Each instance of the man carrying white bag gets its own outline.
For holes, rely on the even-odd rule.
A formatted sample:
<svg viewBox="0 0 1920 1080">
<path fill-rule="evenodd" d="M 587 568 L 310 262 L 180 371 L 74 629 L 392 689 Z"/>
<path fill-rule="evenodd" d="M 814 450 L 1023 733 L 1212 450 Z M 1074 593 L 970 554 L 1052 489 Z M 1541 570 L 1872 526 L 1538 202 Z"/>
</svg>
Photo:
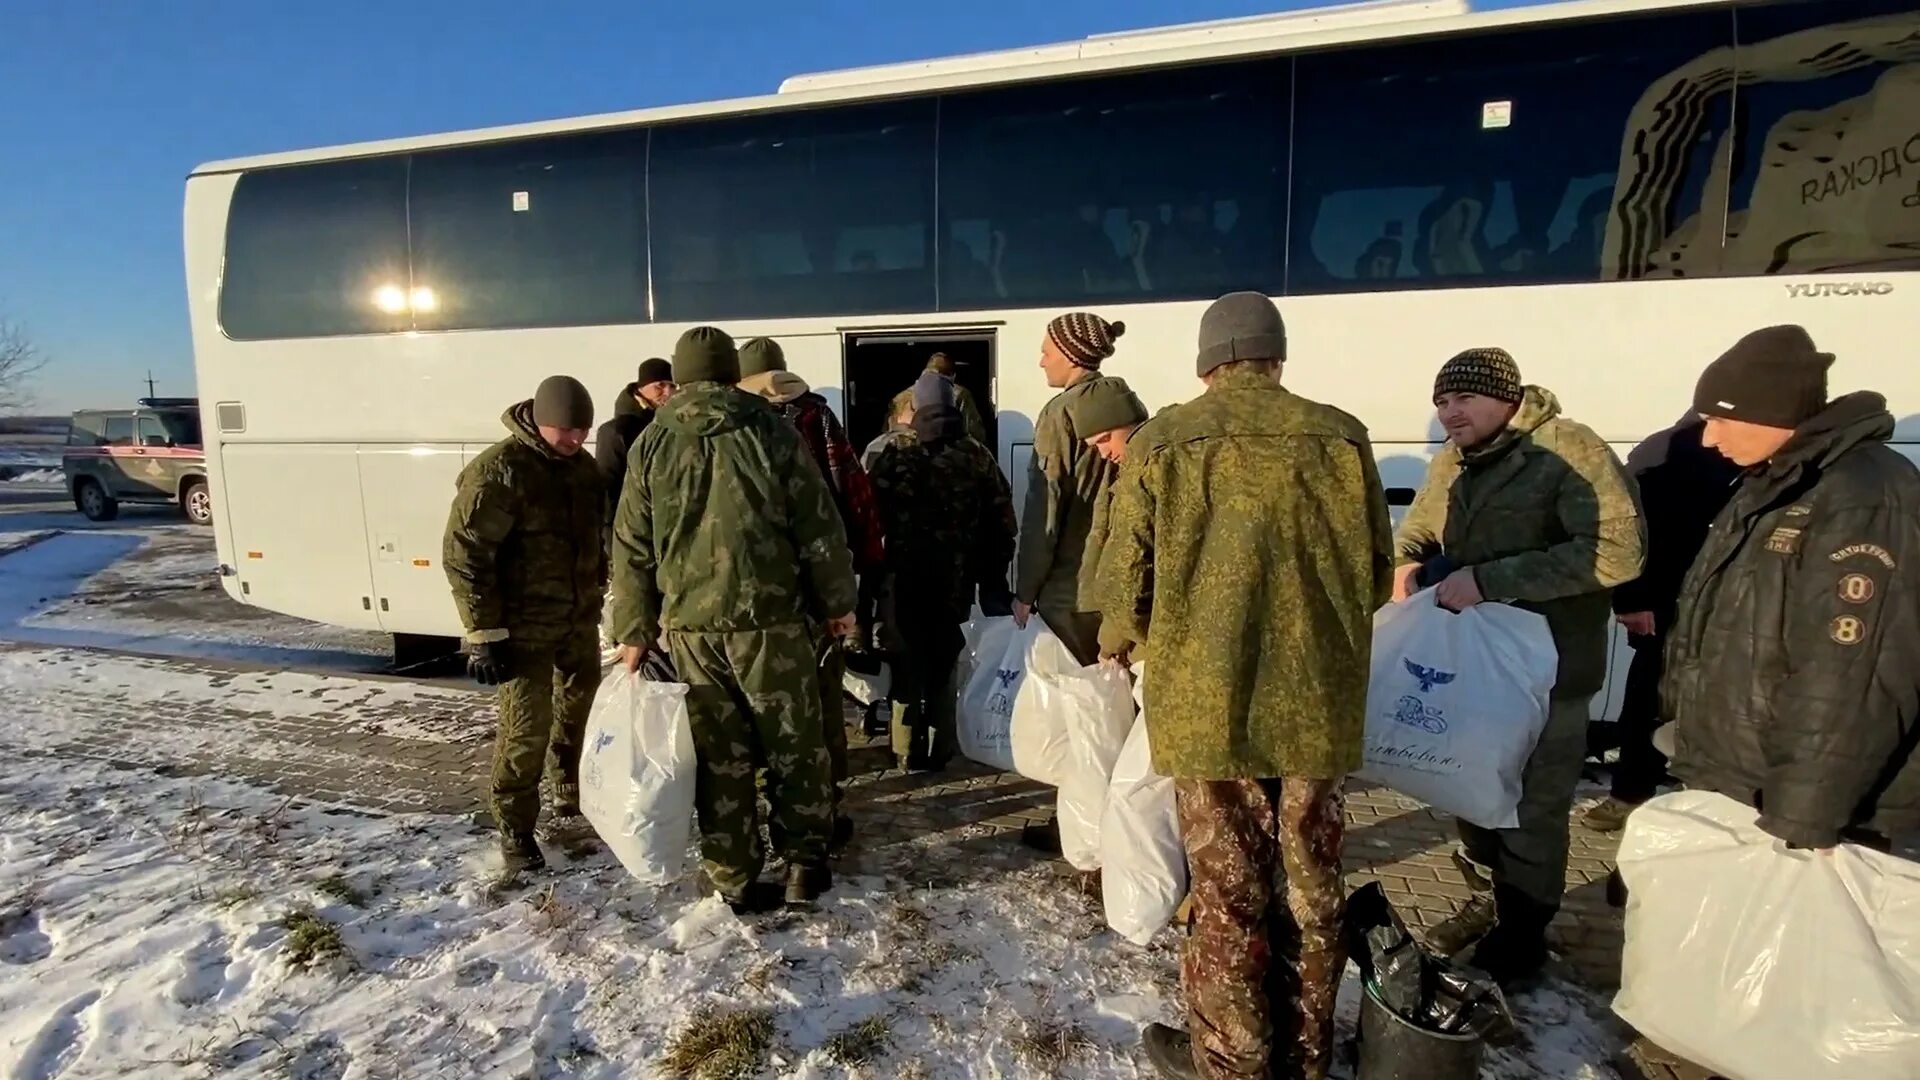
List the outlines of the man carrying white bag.
<svg viewBox="0 0 1920 1080">
<path fill-rule="evenodd" d="M 1063 856 L 1078 870 L 1090 872 L 1101 868 L 1100 830 L 1110 777 L 1133 724 L 1134 702 L 1128 671 L 1117 663 L 1078 664 L 1066 647 L 1050 630 L 1042 629 L 1027 652 L 1027 670 L 1015 697 L 1009 735 L 1014 766 L 1022 775 L 1058 787 L 1057 815 Z"/>
<path fill-rule="evenodd" d="M 1144 947 L 1172 920 L 1188 890 L 1188 868 L 1181 836 L 1174 781 L 1153 771 L 1142 691 L 1146 663 L 1134 664 L 1135 702 L 1142 709 L 1113 768 L 1099 835 L 1104 910 L 1110 928 L 1134 944 Z"/>
<path fill-rule="evenodd" d="M 685 699 L 688 691 L 686 684 L 650 681 L 618 668 L 600 687 L 588 720 L 580 770 L 582 813 L 622 864 L 642 885 L 662 885 L 682 876 L 691 837 L 697 761 Z"/>
</svg>

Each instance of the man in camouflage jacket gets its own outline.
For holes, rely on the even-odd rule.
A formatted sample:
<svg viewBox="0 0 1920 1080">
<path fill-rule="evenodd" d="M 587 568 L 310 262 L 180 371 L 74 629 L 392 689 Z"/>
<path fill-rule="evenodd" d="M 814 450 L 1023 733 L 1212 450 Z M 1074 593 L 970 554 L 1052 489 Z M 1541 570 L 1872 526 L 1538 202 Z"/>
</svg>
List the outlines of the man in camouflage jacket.
<svg viewBox="0 0 1920 1080">
<path fill-rule="evenodd" d="M 1373 614 L 1392 584 L 1389 516 L 1366 431 L 1353 417 L 1290 393 L 1277 381 L 1287 344 L 1280 314 L 1264 294 L 1234 293 L 1217 300 L 1200 321 L 1198 370 L 1208 389 L 1199 399 L 1162 411 L 1133 435 L 1113 498 L 1098 582 L 1106 643 L 1145 647 L 1144 707 L 1155 769 L 1173 778 L 1192 882 L 1193 926 L 1182 968 L 1190 1021 L 1185 1035 L 1157 1024 L 1146 1032 L 1148 1054 L 1166 1076 L 1325 1078 L 1331 1059 L 1335 997 L 1345 960 L 1341 934 L 1342 778 L 1360 763 Z"/>
<path fill-rule="evenodd" d="M 543 382 L 534 398 L 511 407 L 502 418 L 511 436 L 478 455 L 460 474 L 443 544 L 443 563 L 466 635 L 470 671 L 482 684 L 499 686 L 499 719 L 492 770 L 492 810 L 499 829 L 506 877 L 545 866 L 535 835 L 543 764 L 553 790 L 555 823 L 577 826 L 580 743 L 600 674 L 597 628 L 607 574 L 600 533 L 606 496 L 602 475 L 582 446 L 592 429 L 593 404 L 585 388 L 569 377 L 556 376 Z"/>
<path fill-rule="evenodd" d="M 1016 527 L 1009 487 L 988 449 L 966 434 L 964 417 L 954 402 L 951 384 L 929 371 L 916 384 L 912 436 L 882 451 L 872 476 L 889 542 L 883 625 L 893 663 L 893 751 L 905 770 L 940 770 L 956 751 L 955 692 L 950 678 L 963 643 L 961 629 L 977 596 L 984 614 L 1005 616 L 1011 609 L 1007 573 L 1014 552 Z"/>
<path fill-rule="evenodd" d="M 1396 596 L 1433 583 L 1441 606 L 1458 611 L 1484 601 L 1508 603 L 1544 615 L 1559 653 L 1559 667 L 1546 725 L 1525 768 L 1517 829 L 1489 830 L 1460 821 L 1462 868 L 1474 883 L 1492 882 L 1492 901 L 1482 895 L 1431 937 L 1439 949 L 1456 950 L 1485 934 L 1471 962 L 1506 982 L 1535 973 L 1546 958 L 1545 931 L 1560 906 L 1568 855 L 1569 814 L 1584 757 L 1589 703 L 1604 683 L 1612 628 L 1610 589 L 1640 576 L 1645 537 L 1631 480 L 1606 442 L 1590 429 L 1562 417 L 1557 399 L 1545 389 L 1523 385 L 1514 359 L 1501 349 L 1472 349 L 1447 362 L 1436 377 L 1433 400 L 1450 440 L 1433 458 L 1424 484 L 1397 533 Z"/>
<path fill-rule="evenodd" d="M 615 528 L 612 628 L 628 670 L 635 670 L 663 632 L 676 669 L 691 688 L 687 699 L 699 762 L 696 802 L 705 868 L 717 891 L 739 911 L 763 910 L 778 903 L 777 890 L 757 881 L 764 862 L 757 816 L 755 766 L 765 766 L 774 830 L 789 866 L 786 902 L 805 905 L 832 884 L 826 862 L 833 824 L 832 762 L 823 736 L 815 628 L 841 635 L 851 631 L 856 588 L 845 532 L 830 490 L 794 428 L 761 399 L 738 389 L 740 365 L 734 342 L 717 328 L 698 327 L 681 336 L 672 360 L 681 387 L 633 449 Z"/>
</svg>

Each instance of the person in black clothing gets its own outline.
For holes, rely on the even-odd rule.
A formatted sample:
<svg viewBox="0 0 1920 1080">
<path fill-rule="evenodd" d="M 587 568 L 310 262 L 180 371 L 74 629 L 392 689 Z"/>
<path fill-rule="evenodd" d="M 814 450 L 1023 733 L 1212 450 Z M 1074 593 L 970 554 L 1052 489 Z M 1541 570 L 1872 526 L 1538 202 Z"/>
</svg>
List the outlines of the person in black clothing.
<svg viewBox="0 0 1920 1080">
<path fill-rule="evenodd" d="M 1706 538 L 1711 522 L 1728 500 L 1742 470 L 1718 452 L 1702 445 L 1705 421 L 1693 415 L 1641 442 L 1629 456 L 1625 466 L 1638 485 L 1642 514 L 1648 533 L 1646 561 L 1640 578 L 1614 590 L 1612 606 L 1634 652 L 1618 722 L 1595 725 L 1617 735 L 1620 757 L 1612 772 L 1610 797 L 1588 810 L 1582 819 L 1587 826 L 1601 832 L 1619 831 L 1631 809 L 1651 798 L 1666 775 L 1667 760 L 1653 744 L 1653 733 L 1661 723 L 1659 693 L 1667 637 L 1677 617 L 1677 603 L 1684 578 Z"/>
<path fill-rule="evenodd" d="M 1747 470 L 1685 579 L 1671 636 L 1662 696 L 1674 723 L 1673 772 L 1690 787 L 1715 791 L 1760 810 L 1759 826 L 1791 846 L 1825 850 L 1847 840 L 1886 849 L 1890 837 L 1920 827 L 1920 582 L 1920 470 L 1887 445 L 1896 425 L 1881 394 L 1860 392 L 1827 401 L 1826 372 L 1832 361 L 1800 327 L 1776 327 L 1750 335 L 1706 369 L 1694 405 L 1706 419 L 1702 442 Z"/>
<path fill-rule="evenodd" d="M 612 524 L 627 470 L 628 453 L 653 418 L 658 407 L 670 398 L 676 388 L 670 362 L 661 358 L 650 358 L 639 365 L 636 381 L 625 386 L 617 396 L 613 418 L 602 424 L 596 434 L 595 458 L 608 483 L 609 499 L 606 509 L 605 530 L 610 542 Z"/>
</svg>

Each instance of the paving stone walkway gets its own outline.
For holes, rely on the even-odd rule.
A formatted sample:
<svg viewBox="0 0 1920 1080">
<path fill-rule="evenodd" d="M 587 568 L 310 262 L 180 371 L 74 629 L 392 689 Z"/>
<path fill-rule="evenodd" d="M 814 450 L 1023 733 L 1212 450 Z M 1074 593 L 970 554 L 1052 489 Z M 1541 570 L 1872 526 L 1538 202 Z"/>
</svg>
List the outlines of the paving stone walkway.
<svg viewBox="0 0 1920 1080">
<path fill-rule="evenodd" d="M 480 692 L 368 677 L 347 677 L 37 646 L 0 645 L 0 706 L 30 738 L 0 737 L 0 752 L 15 750 L 109 760 L 133 766 L 246 780 L 315 804 L 362 812 L 473 815 L 482 810 L 493 724 L 492 698 Z M 855 737 L 847 807 L 859 830 L 845 870 L 894 876 L 905 884 L 958 884 L 978 876 L 1048 861 L 1017 843 L 1020 826 L 1048 817 L 1054 797 L 1049 787 L 963 763 L 941 776 L 905 775 L 894 769 L 885 744 L 858 737 L 858 713 L 850 706 L 847 717 Z M 1431 929 L 1472 895 L 1450 860 L 1454 828 L 1449 818 L 1390 791 L 1356 784 L 1349 787 L 1346 862 L 1351 887 L 1378 880 L 1412 925 Z M 1616 840 L 1581 829 L 1575 820 L 1565 908 L 1552 933 L 1558 951 L 1575 979 L 1598 990 L 1617 985 L 1623 923 L 1603 895 Z"/>
</svg>

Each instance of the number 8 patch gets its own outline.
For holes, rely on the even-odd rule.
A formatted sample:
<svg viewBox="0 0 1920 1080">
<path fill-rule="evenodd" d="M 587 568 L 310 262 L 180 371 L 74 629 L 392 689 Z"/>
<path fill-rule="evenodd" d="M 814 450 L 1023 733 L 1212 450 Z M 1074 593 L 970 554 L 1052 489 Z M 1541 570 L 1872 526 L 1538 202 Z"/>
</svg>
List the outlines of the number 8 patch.
<svg viewBox="0 0 1920 1080">
<path fill-rule="evenodd" d="M 1834 619 L 1830 625 L 1830 638 L 1838 644 L 1849 646 L 1858 644 L 1863 640 L 1865 632 L 1865 624 L 1862 619 L 1851 615 L 1843 615 Z"/>
<path fill-rule="evenodd" d="M 1867 575 L 1859 573 L 1852 573 L 1844 576 L 1838 581 L 1838 597 L 1847 603 L 1864 604 L 1870 601 L 1875 594 L 1875 585 L 1873 579 Z"/>
</svg>

